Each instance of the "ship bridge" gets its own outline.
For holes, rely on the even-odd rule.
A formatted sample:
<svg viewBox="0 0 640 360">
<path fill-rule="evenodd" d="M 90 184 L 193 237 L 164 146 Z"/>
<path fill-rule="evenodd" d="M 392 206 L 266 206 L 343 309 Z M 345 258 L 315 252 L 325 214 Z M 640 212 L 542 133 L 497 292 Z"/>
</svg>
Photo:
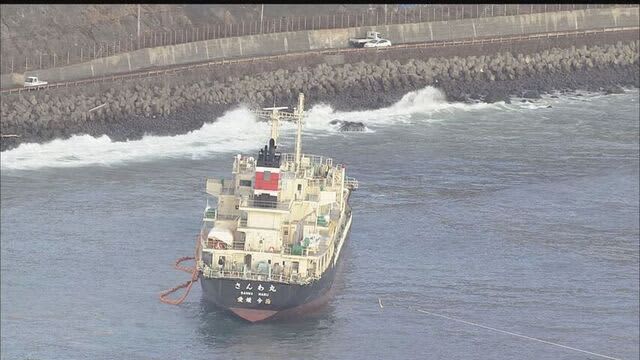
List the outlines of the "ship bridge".
<svg viewBox="0 0 640 360">
<path fill-rule="evenodd" d="M 207 179 L 206 193 L 217 198 L 217 209 L 207 206 L 199 240 L 203 251 L 197 264 L 205 277 L 221 277 L 259 279 L 295 283 L 307 283 L 320 278 L 325 270 L 331 266 L 340 250 L 348 220 L 350 225 L 350 210 L 347 203 L 354 182 L 346 177 L 344 165 L 335 165 L 332 158 L 316 155 L 301 153 L 301 133 L 303 98 L 301 93 L 298 107 L 291 113 L 281 113 L 282 107 L 266 109 L 262 114 L 268 115 L 272 121 L 271 137 L 266 145 L 259 150 L 256 157 L 236 155 L 233 164 L 233 179 Z M 286 116 L 298 122 L 297 138 L 294 153 L 282 153 L 277 150 L 278 120 Z"/>
</svg>

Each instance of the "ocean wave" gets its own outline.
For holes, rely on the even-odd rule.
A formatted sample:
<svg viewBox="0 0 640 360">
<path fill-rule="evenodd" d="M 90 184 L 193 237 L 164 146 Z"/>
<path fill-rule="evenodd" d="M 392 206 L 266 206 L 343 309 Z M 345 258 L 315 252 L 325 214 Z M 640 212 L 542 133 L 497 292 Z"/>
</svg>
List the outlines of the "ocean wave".
<svg viewBox="0 0 640 360">
<path fill-rule="evenodd" d="M 239 108 L 227 112 L 215 122 L 204 124 L 201 128 L 182 135 L 170 136 L 145 136 L 141 139 L 123 142 L 114 142 L 108 136 L 94 137 L 87 135 L 73 136 L 68 139 L 57 139 L 44 144 L 24 143 L 14 149 L 0 153 L 2 169 L 35 169 L 47 167 L 74 167 L 92 165 L 112 165 L 128 161 L 141 161 L 163 157 L 186 157 L 199 158 L 217 152 L 244 151 L 249 150 L 266 141 L 269 127 L 267 123 L 257 121 L 252 113 L 247 108 Z"/>
<path fill-rule="evenodd" d="M 76 167 L 92 165 L 100 165 L 109 166 L 131 161 L 147 161 L 155 159 L 177 157 L 202 158 L 217 153 L 240 152 L 253 150 L 267 141 L 269 134 L 269 123 L 257 120 L 247 107 L 239 107 L 226 113 L 214 122 L 205 124 L 200 128 L 185 134 L 173 136 L 145 136 L 141 139 L 123 142 L 114 142 L 108 136 L 94 137 L 88 135 L 74 136 L 68 139 L 58 139 L 44 144 L 24 143 L 13 149 L 0 153 L 2 170 L 14 169 L 20 170 L 50 167 Z M 484 103 L 469 104 L 465 103 L 447 102 L 444 94 L 436 88 L 428 87 L 405 94 L 397 103 L 385 108 L 371 110 L 344 112 L 334 110 L 331 106 L 322 104 L 316 105 L 306 112 L 305 121 L 305 133 L 315 137 L 323 137 L 332 136 L 339 132 L 338 127 L 328 124 L 333 119 L 364 122 L 366 129 L 363 134 L 374 133 L 377 127 L 415 122 L 430 123 L 440 123 L 455 119 L 455 113 L 459 111 L 479 111 L 488 110 L 503 111 L 524 110 L 542 107 L 541 104 L 518 104 L 508 105 L 503 102 L 490 104 Z M 295 131 L 295 124 L 282 121 L 280 144 L 293 144 L 292 135 Z"/>
<path fill-rule="evenodd" d="M 490 104 L 481 102 L 472 104 L 453 102 L 447 102 L 446 97 L 439 89 L 432 87 L 427 87 L 420 90 L 410 92 L 406 94 L 397 102 L 389 107 L 374 110 L 354 111 L 348 112 L 336 111 L 329 105 L 324 104 L 316 105 L 309 110 L 306 114 L 305 121 L 305 128 L 316 130 L 326 130 L 329 122 L 334 119 L 363 122 L 367 125 L 375 125 L 380 126 L 403 123 L 411 123 L 413 114 L 433 115 L 440 112 L 468 111 L 486 109 L 499 109 L 500 103 Z"/>
</svg>

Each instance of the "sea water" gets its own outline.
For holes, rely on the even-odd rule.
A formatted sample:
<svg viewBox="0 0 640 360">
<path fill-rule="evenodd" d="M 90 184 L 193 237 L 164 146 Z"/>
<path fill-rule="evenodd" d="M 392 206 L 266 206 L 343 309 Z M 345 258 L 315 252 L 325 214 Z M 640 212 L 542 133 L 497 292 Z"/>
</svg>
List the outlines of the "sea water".
<svg viewBox="0 0 640 360">
<path fill-rule="evenodd" d="M 242 105 L 192 133 L 170 137 L 146 136 L 138 141 L 114 142 L 106 137 L 77 136 L 44 144 L 25 144 L 1 154 L 1 349 L 2 359 L 290 359 L 366 358 L 371 359 L 597 359 L 579 352 L 425 314 L 418 309 L 617 358 L 638 359 L 639 331 L 639 150 L 638 91 L 631 89 L 619 95 L 575 94 L 528 102 L 463 104 L 447 102 L 437 89 L 428 88 L 408 94 L 392 107 L 370 111 L 336 112 L 328 105 L 318 105 L 307 111 L 302 152 L 329 156 L 346 165 L 348 175 L 358 179 L 361 187 L 352 196 L 353 224 L 330 303 L 316 314 L 294 321 L 250 325 L 204 303 L 198 284 L 180 307 L 159 303 L 158 293 L 187 280 L 188 276 L 171 268 L 176 257 L 192 254 L 205 204 L 205 178 L 229 177 L 235 153 L 255 154 L 268 141 L 269 125 L 258 121 Z M 366 132 L 342 133 L 327 123 L 334 119 L 365 122 Z M 283 123 L 280 150 L 292 152 L 295 125 Z"/>
</svg>

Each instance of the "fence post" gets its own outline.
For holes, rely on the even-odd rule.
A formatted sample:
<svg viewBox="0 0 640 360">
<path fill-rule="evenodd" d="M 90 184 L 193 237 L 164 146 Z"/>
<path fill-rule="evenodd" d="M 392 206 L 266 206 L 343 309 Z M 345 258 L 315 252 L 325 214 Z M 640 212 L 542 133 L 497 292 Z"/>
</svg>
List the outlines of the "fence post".
<svg viewBox="0 0 640 360">
<path fill-rule="evenodd" d="M 94 58 L 95 60 L 96 56 L 96 44 L 94 41 L 93 59 Z"/>
<path fill-rule="evenodd" d="M 55 51 L 53 55 L 54 59 L 53 62 L 53 66 L 55 69 L 56 65 L 56 56 L 57 58 Z"/>
<path fill-rule="evenodd" d="M 43 53 L 39 52 L 39 69 L 42 69 L 42 54 Z"/>
<path fill-rule="evenodd" d="M 68 50 L 67 55 L 67 65 L 69 65 L 70 61 L 70 53 Z"/>
<path fill-rule="evenodd" d="M 15 72 L 14 71 L 14 59 L 12 56 L 11 61 L 11 73 Z"/>
<path fill-rule="evenodd" d="M 81 47 L 80 50 L 80 62 L 83 62 L 83 47 Z"/>
</svg>

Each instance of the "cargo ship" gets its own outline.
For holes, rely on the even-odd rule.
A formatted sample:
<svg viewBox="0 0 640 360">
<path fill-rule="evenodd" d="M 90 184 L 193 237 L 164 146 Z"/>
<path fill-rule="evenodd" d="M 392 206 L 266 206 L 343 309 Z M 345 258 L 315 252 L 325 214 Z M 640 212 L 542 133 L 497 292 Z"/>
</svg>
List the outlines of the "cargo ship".
<svg viewBox="0 0 640 360">
<path fill-rule="evenodd" d="M 270 138 L 254 156 L 237 154 L 233 160 L 232 179 L 206 179 L 206 193 L 217 200 L 217 207 L 205 206 L 202 229 L 197 239 L 196 266 L 204 297 L 209 302 L 250 322 L 257 322 L 301 315 L 326 303 L 352 222 L 352 212 L 349 203 L 350 194 L 358 187 L 358 182 L 346 175 L 346 168 L 327 157 L 301 153 L 304 110 L 304 95 L 300 93 L 297 106 L 289 112 L 286 107 L 265 108 L 254 112 L 260 117 L 267 117 L 271 122 Z M 294 153 L 282 153 L 278 146 L 280 121 L 293 121 L 297 126 Z"/>
</svg>

